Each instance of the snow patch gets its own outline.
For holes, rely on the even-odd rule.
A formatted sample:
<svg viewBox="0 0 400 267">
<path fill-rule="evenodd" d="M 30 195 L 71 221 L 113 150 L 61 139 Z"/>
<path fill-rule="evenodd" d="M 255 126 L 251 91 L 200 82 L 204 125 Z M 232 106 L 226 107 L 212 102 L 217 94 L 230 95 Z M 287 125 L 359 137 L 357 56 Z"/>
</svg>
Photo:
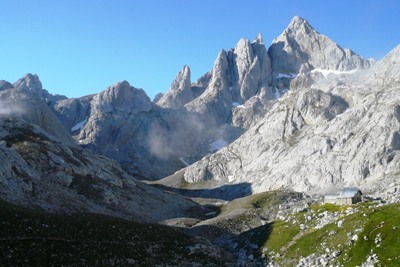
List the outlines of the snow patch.
<svg viewBox="0 0 400 267">
<path fill-rule="evenodd" d="M 329 75 L 330 74 L 338 75 L 347 74 L 351 74 L 361 71 L 356 69 L 355 69 L 348 71 L 340 71 L 336 70 L 322 69 L 316 68 L 311 71 L 311 73 L 319 72 L 325 77 Z"/>
<path fill-rule="evenodd" d="M 79 130 L 79 131 L 83 129 L 83 128 L 87 122 L 88 119 L 87 116 L 84 120 L 78 123 L 73 127 L 71 128 L 71 132 L 73 132 Z"/>
<path fill-rule="evenodd" d="M 217 139 L 219 140 L 215 140 L 215 141 L 210 143 L 210 150 L 208 151 L 213 152 L 214 152 L 219 150 L 224 147 L 228 145 L 228 144 L 225 140 L 221 139 Z"/>
<path fill-rule="evenodd" d="M 240 104 L 237 102 L 232 102 L 232 106 L 239 108 L 244 108 L 244 105 Z"/>
<path fill-rule="evenodd" d="M 232 102 L 232 106 L 233 106 L 237 107 L 241 105 L 237 102 Z"/>
<path fill-rule="evenodd" d="M 281 95 L 278 89 L 276 87 L 275 90 L 275 98 L 278 99 L 282 96 Z"/>
<path fill-rule="evenodd" d="M 274 78 L 288 78 L 292 79 L 297 77 L 298 74 L 293 73 L 287 74 L 282 73 L 278 73 L 278 75 Z"/>
</svg>

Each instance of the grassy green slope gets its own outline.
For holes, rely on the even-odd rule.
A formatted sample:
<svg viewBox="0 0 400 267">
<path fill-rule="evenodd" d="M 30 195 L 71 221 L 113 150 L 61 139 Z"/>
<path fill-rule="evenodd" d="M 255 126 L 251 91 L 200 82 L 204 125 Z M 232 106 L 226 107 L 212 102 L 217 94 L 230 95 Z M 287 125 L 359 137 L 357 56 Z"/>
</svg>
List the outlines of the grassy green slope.
<svg viewBox="0 0 400 267">
<path fill-rule="evenodd" d="M 294 215 L 287 221 L 277 221 L 271 224 L 271 229 L 268 240 L 264 243 L 263 249 L 266 254 L 277 262 L 285 266 L 291 266 L 298 261 L 302 257 L 306 257 L 311 254 L 322 255 L 327 253 L 327 249 L 332 252 L 339 251 L 340 255 L 330 261 L 330 264 L 342 264 L 345 266 L 357 266 L 366 261 L 367 257 L 376 254 L 382 266 L 399 266 L 400 262 L 400 204 L 394 204 L 382 206 L 378 206 L 372 203 L 361 203 L 354 206 L 354 213 L 350 212 L 349 213 L 343 212 L 346 208 L 330 205 L 313 206 L 308 211 Z M 318 229 L 314 228 L 323 211 L 336 212 L 340 215 L 334 221 Z M 312 220 L 306 220 L 306 216 L 313 216 Z M 338 226 L 338 221 L 343 223 Z"/>
<path fill-rule="evenodd" d="M 313 204 L 301 212 L 286 215 L 273 221 L 268 220 L 268 214 L 275 212 L 281 205 L 285 206 L 290 197 L 297 198 L 292 194 L 281 191 L 273 191 L 254 195 L 232 201 L 221 207 L 221 212 L 217 217 L 205 222 L 235 234 L 231 239 L 231 243 L 237 243 L 236 247 L 231 251 L 236 254 L 243 248 L 249 256 L 251 254 L 255 257 L 263 257 L 264 262 L 272 261 L 282 266 L 295 266 L 304 258 L 311 256 L 314 260 L 314 266 L 321 266 L 317 259 L 327 259 L 328 265 L 339 266 L 359 266 L 373 255 L 377 256 L 378 262 L 377 266 L 400 266 L 400 203 L 384 205 L 378 202 L 366 202 L 350 206 L 338 206 L 330 204 Z M 265 219 L 264 224 L 260 224 L 261 219 Z"/>
</svg>

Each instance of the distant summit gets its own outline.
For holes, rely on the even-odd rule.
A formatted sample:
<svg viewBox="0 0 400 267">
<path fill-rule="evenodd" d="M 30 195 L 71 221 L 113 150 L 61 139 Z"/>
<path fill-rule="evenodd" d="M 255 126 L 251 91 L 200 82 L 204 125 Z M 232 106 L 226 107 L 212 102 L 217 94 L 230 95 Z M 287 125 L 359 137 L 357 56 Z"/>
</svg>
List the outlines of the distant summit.
<svg viewBox="0 0 400 267">
<path fill-rule="evenodd" d="M 355 69 L 363 69 L 371 66 L 371 62 L 365 59 L 348 49 L 344 49 L 330 39 L 326 36 L 318 32 L 310 25 L 308 21 L 300 17 L 295 16 L 283 33 L 274 40 L 268 51 L 271 58 L 273 71 L 275 73 L 283 73 L 287 74 L 294 73 L 298 74 L 302 64 L 308 63 L 313 68 L 344 71 Z"/>
</svg>

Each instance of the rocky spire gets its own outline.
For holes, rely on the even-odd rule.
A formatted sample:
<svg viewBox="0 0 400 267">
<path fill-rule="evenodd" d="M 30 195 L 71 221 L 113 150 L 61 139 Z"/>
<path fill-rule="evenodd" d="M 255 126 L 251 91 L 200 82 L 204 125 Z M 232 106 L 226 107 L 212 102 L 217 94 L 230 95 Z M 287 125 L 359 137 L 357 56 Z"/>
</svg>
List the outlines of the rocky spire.
<svg viewBox="0 0 400 267">
<path fill-rule="evenodd" d="M 213 67 L 210 82 L 204 93 L 194 101 L 190 102 L 186 107 L 191 111 L 196 111 L 200 113 L 207 113 L 207 117 L 213 117 L 217 123 L 226 123 L 232 116 L 232 105 L 238 103 L 242 104 L 252 97 L 256 95 L 261 88 L 268 87 L 271 80 L 271 63 L 266 49 L 263 43 L 261 33 L 256 38 L 254 42 L 250 42 L 249 39 L 241 38 L 235 47 L 227 52 L 222 49 L 218 55 Z"/>
<path fill-rule="evenodd" d="M 263 37 L 261 33 L 260 32 L 254 40 L 253 43 L 264 44 L 263 39 Z"/>
<path fill-rule="evenodd" d="M 182 91 L 187 89 L 190 88 L 190 78 L 191 74 L 189 66 L 185 65 L 181 71 L 178 74 L 176 78 L 171 85 L 170 90 L 171 91 Z"/>
<path fill-rule="evenodd" d="M 253 64 L 254 58 L 255 60 L 254 55 L 252 47 L 250 41 L 247 39 L 240 39 L 236 46 L 234 50 L 236 67 L 237 73 L 234 73 L 237 75 L 237 79 L 239 84 L 239 87 L 241 87 L 249 70 Z"/>
<path fill-rule="evenodd" d="M 191 80 L 190 78 L 191 74 L 190 69 L 186 64 L 181 71 L 180 71 L 171 85 L 169 91 L 160 98 L 156 103 L 158 105 L 164 107 L 172 108 L 176 108 L 183 107 L 187 103 L 194 99 L 194 97 L 191 88 Z"/>
<path fill-rule="evenodd" d="M 224 49 L 221 49 L 214 63 L 212 74 L 213 77 L 218 76 L 224 76 L 226 71 L 228 67 L 227 53 L 226 52 Z"/>
</svg>

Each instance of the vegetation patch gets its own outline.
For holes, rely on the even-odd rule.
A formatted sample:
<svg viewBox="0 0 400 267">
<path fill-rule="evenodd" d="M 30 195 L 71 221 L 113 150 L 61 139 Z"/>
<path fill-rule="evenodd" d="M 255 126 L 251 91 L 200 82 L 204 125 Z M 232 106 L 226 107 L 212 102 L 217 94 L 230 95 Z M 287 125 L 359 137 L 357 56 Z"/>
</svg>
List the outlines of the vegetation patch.
<svg viewBox="0 0 400 267">
<path fill-rule="evenodd" d="M 300 231 L 300 229 L 297 225 L 293 225 L 285 222 L 283 221 L 274 221 L 271 225 L 271 232 L 269 236 L 269 237 L 264 244 L 261 245 L 268 247 L 268 249 L 275 252 L 276 253 L 284 253 L 283 249 L 294 239 L 294 237 L 298 235 Z"/>
<path fill-rule="evenodd" d="M 295 214 L 288 217 L 287 221 L 276 221 L 271 224 L 271 231 L 264 245 L 263 249 L 269 257 L 283 266 L 290 266 L 311 255 L 321 256 L 330 260 L 328 264 L 343 264 L 343 266 L 359 266 L 371 256 L 375 254 L 381 266 L 397 266 L 400 261 L 400 204 L 380 205 L 376 203 L 360 203 L 350 207 L 337 206 L 329 204 L 311 206 L 307 212 Z M 336 215 L 333 221 L 318 228 L 318 223 L 331 213 Z"/>
</svg>

